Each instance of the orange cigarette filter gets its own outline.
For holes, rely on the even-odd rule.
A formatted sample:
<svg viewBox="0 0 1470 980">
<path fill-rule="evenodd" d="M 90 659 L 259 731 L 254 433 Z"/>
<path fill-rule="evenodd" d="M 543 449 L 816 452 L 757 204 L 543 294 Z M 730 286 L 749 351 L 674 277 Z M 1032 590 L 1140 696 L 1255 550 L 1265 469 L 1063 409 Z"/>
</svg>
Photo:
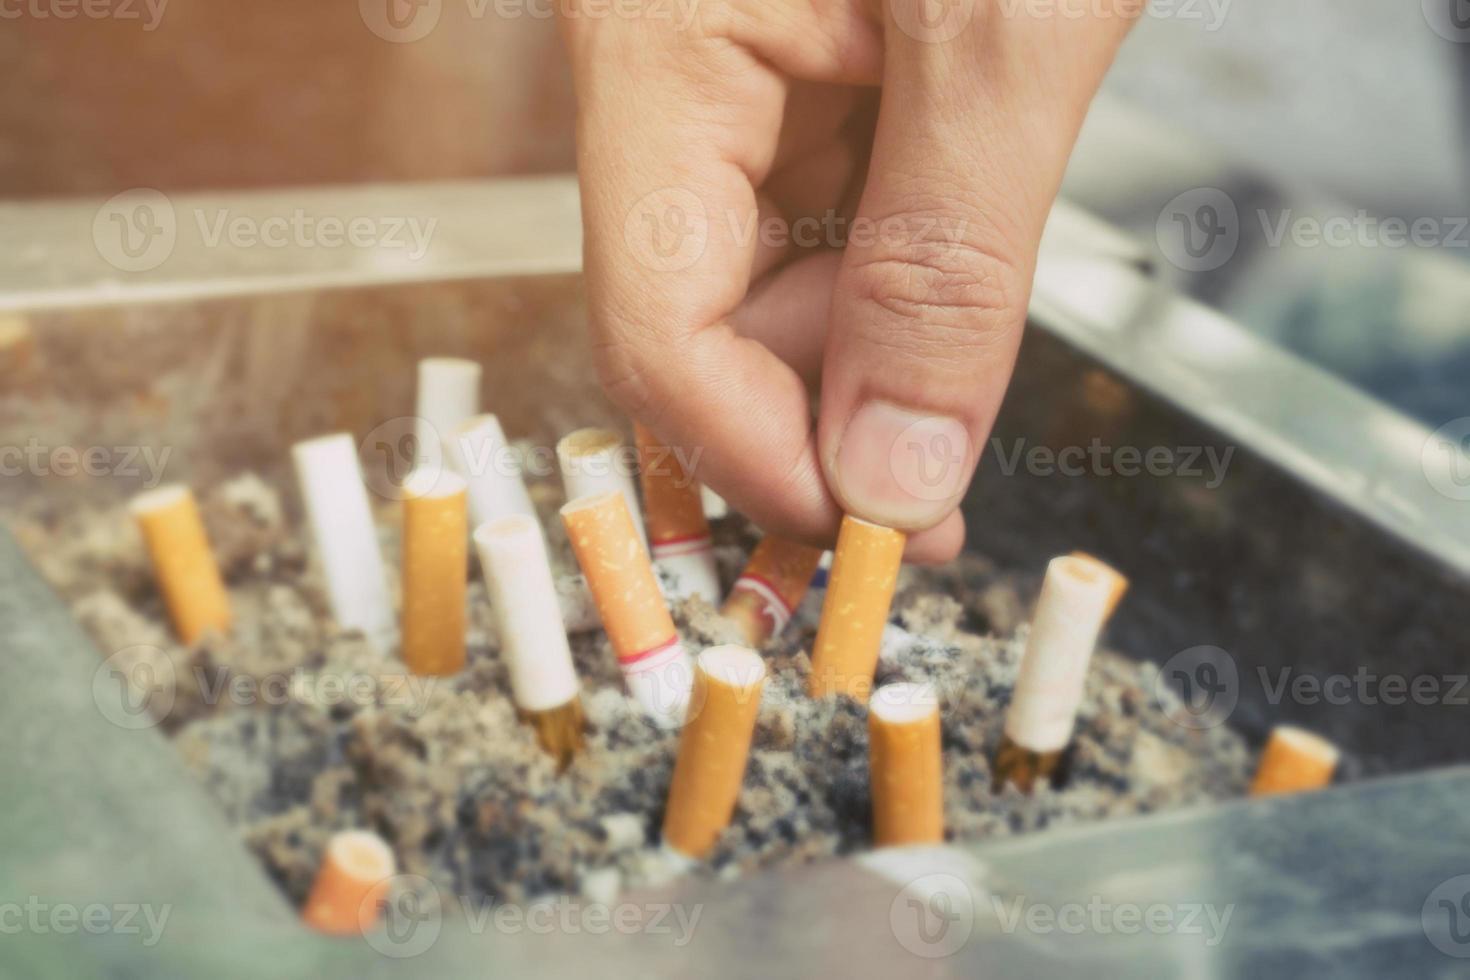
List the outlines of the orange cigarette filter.
<svg viewBox="0 0 1470 980">
<path fill-rule="evenodd" d="M 930 685 L 901 683 L 886 685 L 875 692 L 869 707 L 870 769 L 875 845 L 884 846 L 942 842 L 944 833 L 940 718 L 936 694 Z"/>
<path fill-rule="evenodd" d="M 740 646 L 728 645 L 709 648 L 698 656 L 687 722 L 682 732 L 663 825 L 664 843 L 678 853 L 697 860 L 708 853 L 731 820 L 743 781 L 766 673 L 763 661 L 755 651 Z"/>
<path fill-rule="evenodd" d="M 871 692 L 872 680 L 879 656 L 880 644 L 896 584 L 906 537 L 903 533 L 847 515 L 842 520 L 813 653 L 810 692 L 814 697 L 843 693 L 866 703 Z"/>
<path fill-rule="evenodd" d="M 468 554 L 467 488 L 463 479 L 446 471 L 423 470 L 411 475 L 405 485 L 402 558 L 403 568 L 402 659 L 414 674 L 452 676 L 464 667 L 466 656 L 466 605 Z"/>
<path fill-rule="evenodd" d="M 396 873 L 396 862 L 390 847 L 377 835 L 368 831 L 355 830 L 335 833 L 329 841 L 318 873 L 302 913 L 305 923 L 321 932 L 339 935 L 361 934 L 373 926 L 382 915 L 381 902 L 386 897 L 391 877 Z"/>
<path fill-rule="evenodd" d="M 1087 553 L 1080 551 L 1073 551 L 1070 556 L 1110 579 L 1111 589 L 1104 612 L 1104 622 L 1112 616 L 1126 593 L 1130 584 L 1128 578 L 1103 561 Z"/>
<path fill-rule="evenodd" d="M 709 538 L 710 531 L 698 485 L 675 455 L 641 424 L 635 424 L 634 428 L 640 461 L 640 479 L 644 500 L 644 516 L 650 542 L 655 546 Z"/>
<path fill-rule="evenodd" d="M 687 702 L 691 681 L 689 662 L 658 584 L 650 561 L 621 492 L 608 491 L 574 499 L 560 510 L 575 555 L 588 584 L 603 624 L 631 692 L 653 715 L 677 722 Z"/>
<path fill-rule="evenodd" d="M 1340 751 L 1329 741 L 1313 733 L 1292 726 L 1278 726 L 1272 731 L 1260 761 L 1256 776 L 1250 788 L 1250 795 L 1255 796 L 1297 792 L 1318 789 L 1329 784 L 1339 761 Z"/>
<path fill-rule="evenodd" d="M 653 559 L 673 580 L 671 594 L 677 599 L 699 594 L 712 604 L 719 600 L 720 588 L 709 525 L 705 514 L 699 486 L 677 456 L 650 431 L 635 423 L 635 437 L 640 457 L 640 479 L 643 492 L 644 517 Z"/>
<path fill-rule="evenodd" d="M 822 555 L 822 550 L 768 535 L 759 542 L 722 608 L 722 614 L 739 625 L 749 646 L 758 647 L 784 630 L 805 595 Z"/>
<path fill-rule="evenodd" d="M 230 603 L 192 491 L 183 484 L 170 484 L 147 491 L 133 498 L 130 509 L 141 531 L 161 591 L 177 634 L 185 645 L 192 644 L 210 630 L 227 631 L 232 620 Z"/>
</svg>

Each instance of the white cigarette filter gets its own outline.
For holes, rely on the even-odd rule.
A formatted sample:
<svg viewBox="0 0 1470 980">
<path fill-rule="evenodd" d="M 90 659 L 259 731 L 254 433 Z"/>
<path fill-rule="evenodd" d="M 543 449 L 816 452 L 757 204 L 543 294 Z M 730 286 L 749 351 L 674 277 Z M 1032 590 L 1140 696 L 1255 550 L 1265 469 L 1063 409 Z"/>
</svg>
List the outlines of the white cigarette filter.
<svg viewBox="0 0 1470 980">
<path fill-rule="evenodd" d="M 558 442 L 556 449 L 563 478 L 566 500 L 571 501 L 611 491 L 619 492 L 624 498 L 639 541 L 646 547 L 647 534 L 632 474 L 633 458 L 619 433 L 608 429 L 584 428 L 568 434 Z"/>
<path fill-rule="evenodd" d="M 467 483 L 471 516 L 474 526 L 516 515 L 536 518 L 536 511 L 526 487 L 518 461 L 512 453 L 497 417 L 492 414 L 480 414 L 465 420 L 446 443 L 449 464 Z"/>
<path fill-rule="evenodd" d="M 676 727 L 683 722 L 693 680 L 692 666 L 659 587 L 648 555 L 638 537 L 622 495 L 614 491 L 572 500 L 560 510 L 572 548 L 585 577 L 630 692 L 660 726 Z"/>
<path fill-rule="evenodd" d="M 432 357 L 419 361 L 418 368 L 415 419 L 415 433 L 417 444 L 416 469 L 434 469 L 444 463 L 443 446 L 464 423 L 480 411 L 479 395 L 482 369 L 478 363 L 466 359 L 443 357 Z"/>
<path fill-rule="evenodd" d="M 1107 566 L 1073 556 L 1062 556 L 1049 563 L 1004 730 L 1015 744 L 1034 752 L 1062 751 L 1070 742 L 1082 696 L 1087 669 L 1100 632 L 1110 610 L 1116 586 L 1115 575 Z"/>
<path fill-rule="evenodd" d="M 513 696 L 518 707 L 530 711 L 544 711 L 567 703 L 578 695 L 578 683 L 540 526 L 534 519 L 519 514 L 480 525 L 474 534 L 510 678 Z"/>
<path fill-rule="evenodd" d="M 296 443 L 291 450 L 306 513 L 325 580 L 332 614 L 341 627 L 360 630 L 379 647 L 390 643 L 394 627 L 393 608 L 389 598 L 383 562 L 375 531 L 369 499 L 352 436 L 340 433 Z"/>
<path fill-rule="evenodd" d="M 705 515 L 699 487 L 673 448 L 665 445 L 645 427 L 635 424 L 635 436 L 639 453 L 640 477 L 646 509 L 647 527 L 653 560 L 667 578 L 669 595 L 676 600 L 698 595 L 713 605 L 720 597 L 720 585 L 709 525 Z"/>
</svg>

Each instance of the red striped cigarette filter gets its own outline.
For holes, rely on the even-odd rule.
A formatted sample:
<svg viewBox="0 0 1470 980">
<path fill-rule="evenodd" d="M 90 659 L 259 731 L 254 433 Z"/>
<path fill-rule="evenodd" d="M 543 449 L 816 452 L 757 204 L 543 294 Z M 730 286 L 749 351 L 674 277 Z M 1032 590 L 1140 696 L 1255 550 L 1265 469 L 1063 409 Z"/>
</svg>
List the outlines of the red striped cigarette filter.
<svg viewBox="0 0 1470 980">
<path fill-rule="evenodd" d="M 740 627 L 749 646 L 758 647 L 784 630 L 806 592 L 822 556 L 822 550 L 768 535 L 759 542 L 722 608 L 722 614 Z"/>
<path fill-rule="evenodd" d="M 587 581 L 602 621 L 630 691 L 656 722 L 667 727 L 677 727 L 683 720 L 693 680 L 692 663 L 681 642 L 647 554 L 621 492 L 614 490 L 575 499 L 560 510 L 575 555 Z"/>
<path fill-rule="evenodd" d="M 669 593 L 676 600 L 699 595 L 712 604 L 719 599 L 720 588 L 709 525 L 704 511 L 700 488 L 673 448 L 663 443 L 645 427 L 635 424 L 635 435 L 640 461 L 640 477 L 644 501 L 645 521 L 654 562 L 670 579 Z"/>
</svg>

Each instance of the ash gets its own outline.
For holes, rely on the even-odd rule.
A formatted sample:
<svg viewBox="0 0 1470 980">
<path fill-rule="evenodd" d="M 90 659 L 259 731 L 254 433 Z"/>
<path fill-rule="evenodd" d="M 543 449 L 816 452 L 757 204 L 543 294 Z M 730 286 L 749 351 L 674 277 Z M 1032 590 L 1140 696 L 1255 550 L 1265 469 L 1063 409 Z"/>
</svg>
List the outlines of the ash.
<svg viewBox="0 0 1470 980">
<path fill-rule="evenodd" d="M 866 708 L 845 698 L 812 701 L 803 693 L 822 592 L 811 593 L 784 635 L 764 649 L 769 673 L 747 774 L 733 822 L 710 857 L 692 869 L 675 868 L 660 849 L 659 832 L 678 736 L 655 728 L 624 693 L 616 663 L 600 630 L 572 636 L 588 723 L 586 751 L 561 775 L 517 718 L 484 587 L 472 570 L 468 667 L 456 678 L 414 678 L 395 656 L 330 623 L 321 582 L 306 558 L 306 530 L 287 521 L 277 491 L 247 474 L 201 494 L 204 517 L 237 613 L 234 633 L 185 649 L 173 639 L 136 530 L 122 505 L 48 514 L 41 502 L 16 527 L 20 539 L 107 656 L 125 650 L 124 675 L 137 683 L 188 765 L 292 901 L 303 901 L 330 833 L 348 827 L 371 827 L 393 845 L 402 871 L 431 880 L 438 894 L 475 902 L 526 902 L 568 893 L 608 902 L 625 889 L 661 884 L 680 874 L 726 877 L 866 850 L 870 844 Z M 1244 739 L 1224 726 L 1198 730 L 1174 723 L 1182 706 L 1156 680 L 1157 668 L 1103 649 L 1093 659 L 1064 785 L 1025 796 L 1012 789 L 991 793 L 989 757 L 998 744 L 1038 583 L 970 555 L 942 569 L 904 569 L 876 680 L 932 681 L 941 695 L 947 833 L 952 840 L 976 840 L 1241 796 L 1252 760 Z M 691 651 L 732 639 L 729 625 L 701 599 L 677 604 L 675 618 Z M 717 552 L 727 588 L 756 538 L 744 521 L 730 517 L 716 523 Z M 574 570 L 556 514 L 557 489 L 533 486 L 554 555 L 563 570 Z M 386 504 L 376 516 L 390 579 L 397 575 L 398 511 Z"/>
</svg>

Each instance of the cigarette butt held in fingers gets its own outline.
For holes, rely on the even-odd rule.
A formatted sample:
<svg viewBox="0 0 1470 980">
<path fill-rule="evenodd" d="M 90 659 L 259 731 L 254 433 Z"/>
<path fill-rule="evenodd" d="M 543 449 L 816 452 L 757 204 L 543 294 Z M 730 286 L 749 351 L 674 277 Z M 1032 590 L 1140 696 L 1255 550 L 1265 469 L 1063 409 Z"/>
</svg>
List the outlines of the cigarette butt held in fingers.
<svg viewBox="0 0 1470 980">
<path fill-rule="evenodd" d="M 875 692 L 869 704 L 870 767 L 874 844 L 881 846 L 942 842 L 944 833 L 940 719 L 937 695 L 930 684 L 896 683 L 883 686 Z"/>
<path fill-rule="evenodd" d="M 582 746 L 582 716 L 578 682 L 540 525 L 531 516 L 514 515 L 480 525 L 474 534 L 501 643 L 502 656 L 509 670 L 513 697 L 524 720 L 535 729 L 540 744 L 564 767 Z"/>
<path fill-rule="evenodd" d="M 814 697 L 842 693 L 866 702 L 871 692 L 872 680 L 878 660 L 881 640 L 896 584 L 906 538 L 903 533 L 847 515 L 842 520 L 813 652 L 810 691 Z"/>
<path fill-rule="evenodd" d="M 610 491 L 572 500 L 560 510 L 571 545 L 594 598 L 600 616 L 630 691 L 657 723 L 673 728 L 682 722 L 692 682 L 692 666 L 658 586 L 653 568 L 620 491 Z"/>
<path fill-rule="evenodd" d="M 386 577 L 355 443 L 350 435 L 340 433 L 295 443 L 292 453 L 300 490 L 324 578 L 332 615 L 343 628 L 360 630 L 379 647 L 389 644 L 394 627 L 393 608 L 389 598 Z"/>
<path fill-rule="evenodd" d="M 523 478 L 518 459 L 510 449 L 498 418 L 491 413 L 468 418 L 445 442 L 449 464 L 467 483 L 469 509 L 474 526 L 509 516 L 521 515 L 536 519 L 536 512 Z"/>
<path fill-rule="evenodd" d="M 1329 741 L 1304 729 L 1288 726 L 1277 726 L 1271 733 L 1260 760 L 1258 770 L 1250 788 L 1250 795 L 1255 796 L 1298 792 L 1322 788 L 1330 783 L 1340 758 L 1339 750 Z"/>
<path fill-rule="evenodd" d="M 386 897 L 391 878 L 396 872 L 396 860 L 390 848 L 378 835 L 367 831 L 353 830 L 335 833 L 329 840 L 317 876 L 301 913 L 306 924 L 321 932 L 338 935 L 360 934 L 373 926 L 381 915 L 380 903 Z"/>
<path fill-rule="evenodd" d="M 1004 739 L 995 757 L 993 782 L 997 789 L 1009 781 L 1027 793 L 1037 781 L 1055 773 L 1072 738 L 1077 710 L 1081 702 L 1087 670 L 1101 629 L 1114 601 L 1121 576 L 1099 561 L 1070 555 L 1056 558 L 1049 563 L 1005 724 Z"/>
<path fill-rule="evenodd" d="M 638 449 L 647 529 L 653 560 L 671 581 L 670 595 L 678 600 L 698 594 L 712 604 L 718 601 L 721 593 L 710 531 L 699 486 L 672 448 L 663 444 L 645 427 L 635 424 L 635 436 Z"/>
<path fill-rule="evenodd" d="M 402 560 L 403 602 L 402 659 L 414 674 L 444 676 L 458 673 L 464 666 L 466 655 L 466 610 L 468 542 L 467 492 L 463 478 L 440 470 L 422 470 L 412 473 L 404 483 Z"/>
<path fill-rule="evenodd" d="M 722 608 L 722 615 L 736 623 L 742 631 L 748 646 L 758 647 L 783 631 L 806 593 L 823 554 L 822 550 L 768 535 L 757 544 Z"/>
<path fill-rule="evenodd" d="M 618 491 L 624 498 L 639 541 L 646 546 L 647 535 L 632 473 L 637 453 L 629 450 L 620 434 L 610 429 L 583 428 L 564 436 L 556 446 L 567 501 L 611 491 Z"/>
<path fill-rule="evenodd" d="M 1099 559 L 1085 552 L 1075 551 L 1069 556 L 1089 565 L 1110 577 L 1112 588 L 1104 615 L 1104 622 L 1110 620 L 1127 591 L 1129 586 L 1129 579 Z"/>
<path fill-rule="evenodd" d="M 762 658 L 752 650 L 728 644 L 707 649 L 698 657 L 687 722 L 681 734 L 663 827 L 664 843 L 680 855 L 697 860 L 707 854 L 732 818 L 744 777 L 766 672 Z"/>
<path fill-rule="evenodd" d="M 416 467 L 431 469 L 443 464 L 445 445 L 466 421 L 480 412 L 481 365 L 465 358 L 431 357 L 418 362 L 415 419 L 415 437 L 417 442 Z"/>
<path fill-rule="evenodd" d="M 176 632 L 183 644 L 191 645 L 210 630 L 227 632 L 232 620 L 231 606 L 192 491 L 183 484 L 168 484 L 145 492 L 132 499 L 130 510 L 142 534 L 158 584 Z"/>
</svg>

